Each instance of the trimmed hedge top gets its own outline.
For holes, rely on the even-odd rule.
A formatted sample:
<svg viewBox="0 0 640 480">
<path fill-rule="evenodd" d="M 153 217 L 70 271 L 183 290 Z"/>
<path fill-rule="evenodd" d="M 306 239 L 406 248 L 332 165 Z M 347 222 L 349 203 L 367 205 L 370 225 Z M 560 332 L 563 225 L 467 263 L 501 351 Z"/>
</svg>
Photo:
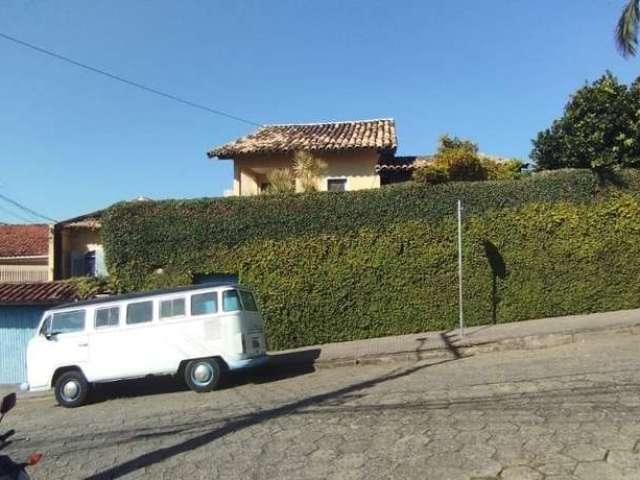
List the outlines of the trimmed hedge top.
<svg viewBox="0 0 640 480">
<path fill-rule="evenodd" d="M 471 215 L 492 209 L 511 208 L 527 203 L 566 201 L 576 203 L 591 202 L 597 184 L 589 170 L 573 171 L 568 170 L 541 174 L 515 181 L 487 182 L 455 182 L 437 186 L 407 184 L 368 190 L 334 193 L 320 192 L 316 193 L 156 201 L 118 203 L 110 208 L 103 219 L 103 236 L 110 270 L 133 260 L 155 257 L 154 266 L 162 266 L 173 261 L 175 254 L 158 255 L 151 246 L 159 241 L 174 245 L 181 250 L 202 248 L 202 243 L 229 246 L 237 245 L 256 239 L 284 239 L 291 236 L 352 231 L 364 227 L 376 228 L 384 227 L 399 221 L 418 220 L 433 222 L 454 214 L 457 200 L 462 199 L 466 214 Z"/>
</svg>

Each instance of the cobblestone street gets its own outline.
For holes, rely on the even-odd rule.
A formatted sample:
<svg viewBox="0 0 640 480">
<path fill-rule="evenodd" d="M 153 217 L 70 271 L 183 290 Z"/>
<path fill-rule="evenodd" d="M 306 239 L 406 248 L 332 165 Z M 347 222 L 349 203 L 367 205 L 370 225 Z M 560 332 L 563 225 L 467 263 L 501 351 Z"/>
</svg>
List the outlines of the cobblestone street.
<svg viewBox="0 0 640 480">
<path fill-rule="evenodd" d="M 21 460 L 34 450 L 46 453 L 41 463 L 30 471 L 35 479 L 76 478 L 110 478 L 337 479 L 407 478 L 412 479 L 640 479 L 640 349 L 637 335 L 600 336 L 589 342 L 533 351 L 504 352 L 465 358 L 407 364 L 401 363 L 278 373 L 272 371 L 249 377 L 235 377 L 224 390 L 198 395 L 164 380 L 155 380 L 150 388 L 139 381 L 98 390 L 94 404 L 73 410 L 56 407 L 51 395 L 22 399 L 3 425 L 17 430 L 15 441 L 4 453 Z"/>
</svg>

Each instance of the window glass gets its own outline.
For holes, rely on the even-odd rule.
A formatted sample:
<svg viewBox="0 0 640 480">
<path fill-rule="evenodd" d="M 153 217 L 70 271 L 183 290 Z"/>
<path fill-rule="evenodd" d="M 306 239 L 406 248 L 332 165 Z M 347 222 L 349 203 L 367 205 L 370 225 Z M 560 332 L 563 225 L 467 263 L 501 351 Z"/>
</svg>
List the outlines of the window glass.
<svg viewBox="0 0 640 480">
<path fill-rule="evenodd" d="M 109 307 L 107 308 L 101 308 L 96 310 L 95 317 L 95 328 L 112 327 L 117 326 L 119 323 L 120 310 L 119 307 Z"/>
<path fill-rule="evenodd" d="M 51 332 L 54 334 L 78 332 L 84 330 L 85 322 L 85 310 L 76 310 L 74 311 L 54 313 L 53 316 Z"/>
<path fill-rule="evenodd" d="M 197 315 L 212 314 L 218 312 L 217 296 L 217 292 L 206 292 L 208 293 L 196 294 L 191 296 L 191 315 Z"/>
<path fill-rule="evenodd" d="M 177 298 L 179 299 L 174 299 L 162 301 L 160 305 L 160 318 L 167 318 L 179 316 L 183 316 L 185 313 L 185 302 L 184 298 Z"/>
<path fill-rule="evenodd" d="M 240 294 L 245 310 L 252 311 L 256 311 L 258 310 L 254 297 L 252 293 L 248 291 L 240 290 Z"/>
<path fill-rule="evenodd" d="M 223 292 L 223 311 L 234 311 L 241 310 L 240 302 L 237 290 L 228 290 Z"/>
<path fill-rule="evenodd" d="M 327 182 L 327 190 L 330 191 L 338 191 L 342 192 L 346 190 L 346 179 L 328 179 Z"/>
<path fill-rule="evenodd" d="M 148 322 L 152 321 L 153 317 L 153 301 L 147 301 L 143 302 L 132 303 L 127 305 L 126 322 L 128 324 L 135 324 Z"/>
</svg>

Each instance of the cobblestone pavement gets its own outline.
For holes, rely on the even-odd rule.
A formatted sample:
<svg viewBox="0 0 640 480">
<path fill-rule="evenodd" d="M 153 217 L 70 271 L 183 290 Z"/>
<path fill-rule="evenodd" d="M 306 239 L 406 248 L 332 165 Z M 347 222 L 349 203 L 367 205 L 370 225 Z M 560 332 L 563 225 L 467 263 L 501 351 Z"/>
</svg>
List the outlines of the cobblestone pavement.
<svg viewBox="0 0 640 480">
<path fill-rule="evenodd" d="M 51 396 L 23 399 L 6 420 L 5 427 L 18 429 L 15 442 L 4 452 L 21 459 L 36 449 L 45 453 L 42 463 L 32 469 L 33 478 L 110 478 L 337 479 L 550 479 L 640 479 L 640 348 L 637 336 L 617 335 L 545 350 L 495 353 L 446 361 L 336 368 L 309 372 L 269 373 L 234 379 L 226 389 L 204 395 L 181 390 L 168 381 L 156 381 L 143 392 L 144 383 L 129 383 L 98 391 L 95 403 L 72 411 L 55 406 Z"/>
</svg>

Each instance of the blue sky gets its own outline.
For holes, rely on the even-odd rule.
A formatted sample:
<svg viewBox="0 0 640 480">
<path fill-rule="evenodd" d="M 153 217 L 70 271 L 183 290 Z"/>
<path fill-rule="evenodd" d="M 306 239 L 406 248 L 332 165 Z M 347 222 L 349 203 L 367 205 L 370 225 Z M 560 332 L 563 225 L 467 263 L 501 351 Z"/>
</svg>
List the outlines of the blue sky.
<svg viewBox="0 0 640 480">
<path fill-rule="evenodd" d="M 395 117 L 401 154 L 431 153 L 439 135 L 446 132 L 476 140 L 484 153 L 527 158 L 532 137 L 559 115 L 571 92 L 609 69 L 627 83 L 640 74 L 640 59 L 626 61 L 617 54 L 612 40 L 615 23 L 624 0 L 564 0 L 354 1 L 239 0 L 235 1 L 86 1 L 0 0 L 0 31 L 164 91 L 262 123 L 284 123 Z M 190 108 L 126 86 L 28 50 L 0 39 L 0 192 L 54 218 L 63 219 L 142 195 L 157 199 L 221 195 L 232 184 L 232 162 L 206 159 L 206 149 L 252 131 L 252 127 Z M 0 221 L 18 221 L 0 208 Z"/>
</svg>

